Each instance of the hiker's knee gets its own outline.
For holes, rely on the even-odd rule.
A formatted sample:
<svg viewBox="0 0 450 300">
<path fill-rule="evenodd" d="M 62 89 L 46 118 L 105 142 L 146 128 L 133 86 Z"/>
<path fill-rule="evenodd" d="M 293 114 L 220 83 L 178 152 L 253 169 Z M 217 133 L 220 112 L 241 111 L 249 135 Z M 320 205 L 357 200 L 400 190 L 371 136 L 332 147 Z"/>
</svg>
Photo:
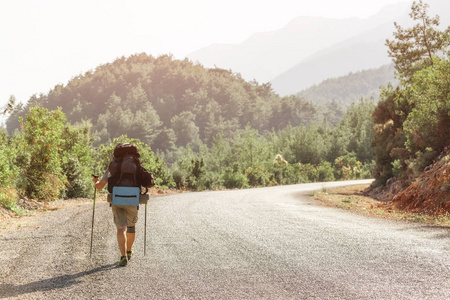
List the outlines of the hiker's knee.
<svg viewBox="0 0 450 300">
<path fill-rule="evenodd" d="M 127 229 L 127 233 L 135 233 L 136 231 L 135 230 L 135 226 L 128 226 Z"/>
<path fill-rule="evenodd" d="M 124 234 L 127 230 L 127 226 L 121 226 L 123 227 L 118 227 L 117 229 L 117 233 L 120 234 Z"/>
</svg>

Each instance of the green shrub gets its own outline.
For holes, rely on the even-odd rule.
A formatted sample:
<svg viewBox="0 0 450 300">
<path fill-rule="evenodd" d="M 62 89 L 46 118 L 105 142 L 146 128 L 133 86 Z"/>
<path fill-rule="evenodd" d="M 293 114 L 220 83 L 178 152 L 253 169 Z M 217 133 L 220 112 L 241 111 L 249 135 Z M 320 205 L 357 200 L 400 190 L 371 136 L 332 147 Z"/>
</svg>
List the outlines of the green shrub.
<svg viewBox="0 0 450 300">
<path fill-rule="evenodd" d="M 91 174 L 90 165 L 86 165 L 81 163 L 78 157 L 72 156 L 66 156 L 62 165 L 65 175 L 67 179 L 68 183 L 64 192 L 63 193 L 63 198 L 67 198 L 90 197 L 93 189 L 93 184 L 91 180 Z"/>
<path fill-rule="evenodd" d="M 291 184 L 304 183 L 309 181 L 307 174 L 305 174 L 302 170 L 302 165 L 300 164 L 291 164 L 286 167 L 284 175 L 286 184 Z"/>
<path fill-rule="evenodd" d="M 334 181 L 335 179 L 334 174 L 334 170 L 330 162 L 322 162 L 318 167 L 317 165 L 317 169 L 319 177 L 318 179 L 320 182 L 329 181 Z"/>
<path fill-rule="evenodd" d="M 423 171 L 425 167 L 433 163 L 434 158 L 437 156 L 435 151 L 430 147 L 426 147 L 423 152 L 421 151 L 416 152 L 415 157 L 415 158 L 411 160 L 408 164 L 408 166 L 412 172 L 414 176 L 415 177 L 419 176 Z"/>
<path fill-rule="evenodd" d="M 392 162 L 392 171 L 393 175 L 400 178 L 401 177 L 403 173 L 403 169 L 402 162 L 398 159 L 397 159 Z"/>
<path fill-rule="evenodd" d="M 235 166 L 226 168 L 226 169 L 223 175 L 222 174 L 223 183 L 226 188 L 250 188 L 247 177 L 241 172 L 237 166 L 236 164 Z"/>
<path fill-rule="evenodd" d="M 11 210 L 15 208 L 17 205 L 17 200 L 18 198 L 15 189 L 11 188 L 0 188 L 0 206 Z"/>
<path fill-rule="evenodd" d="M 357 166 L 359 162 L 356 160 L 356 156 L 355 153 L 349 153 L 345 155 L 338 157 L 335 161 L 335 166 L 336 178 L 338 179 L 347 180 L 356 179 L 357 175 Z"/>
<path fill-rule="evenodd" d="M 361 179 L 367 179 L 374 178 L 374 172 L 376 165 L 375 161 L 371 161 L 373 162 L 362 164 L 360 170 L 361 168 Z"/>
<path fill-rule="evenodd" d="M 64 142 L 62 134 L 66 120 L 64 113 L 60 110 L 50 111 L 41 107 L 32 107 L 25 119 L 19 118 L 23 131 L 14 137 L 14 142 L 18 145 L 18 149 L 24 152 L 23 159 L 18 160 L 21 164 L 22 174 L 21 183 L 25 193 L 28 197 L 42 200 L 51 201 L 56 199 L 64 189 L 67 182 L 61 164 L 61 147 Z"/>
<path fill-rule="evenodd" d="M 178 170 L 174 170 L 172 173 L 173 180 L 175 184 L 177 189 L 181 189 L 180 190 L 185 188 L 187 184 L 186 185 L 186 180 L 187 174 L 183 170 L 177 169 Z"/>
<path fill-rule="evenodd" d="M 310 182 L 317 182 L 319 179 L 319 172 L 317 168 L 313 165 L 308 163 L 309 164 L 299 164 L 299 173 L 304 177 Z"/>
<path fill-rule="evenodd" d="M 246 170 L 245 174 L 247 178 L 249 185 L 254 187 L 263 186 L 261 187 L 267 186 L 270 181 L 270 175 L 264 167 L 256 166 L 258 167 L 250 167 Z"/>
<path fill-rule="evenodd" d="M 206 171 L 205 175 L 200 178 L 199 183 L 199 190 L 206 190 L 204 189 L 212 190 L 221 189 L 225 186 L 224 185 L 221 174 L 214 172 L 212 172 Z"/>
<path fill-rule="evenodd" d="M 63 134 L 64 138 L 64 142 L 61 147 L 62 165 L 63 172 L 67 179 L 68 183 L 62 196 L 65 198 L 90 197 L 93 189 L 93 185 L 91 179 L 91 174 L 93 173 L 92 164 L 93 160 L 91 152 L 92 152 L 92 140 L 90 132 L 90 124 L 84 124 L 76 126 L 72 126 L 67 124 L 64 129 Z"/>
<path fill-rule="evenodd" d="M 0 145 L 0 186 L 5 186 L 9 185 L 13 182 L 15 175 L 15 171 L 12 166 L 11 162 L 10 151 L 8 151 L 4 145 Z"/>
</svg>

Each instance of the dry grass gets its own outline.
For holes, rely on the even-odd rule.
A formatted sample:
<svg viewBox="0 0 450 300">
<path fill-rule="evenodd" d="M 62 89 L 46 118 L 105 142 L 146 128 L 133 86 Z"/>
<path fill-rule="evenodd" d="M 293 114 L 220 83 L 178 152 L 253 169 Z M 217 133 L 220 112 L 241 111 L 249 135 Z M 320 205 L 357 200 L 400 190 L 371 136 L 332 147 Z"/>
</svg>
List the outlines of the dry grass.
<svg viewBox="0 0 450 300">
<path fill-rule="evenodd" d="M 336 207 L 372 216 L 391 219 L 415 221 L 428 224 L 450 227 L 450 215 L 433 216 L 422 214 L 417 214 L 393 209 L 390 202 L 381 202 L 372 198 L 363 196 L 363 191 L 370 185 L 353 185 L 355 186 L 350 186 L 333 189 L 323 189 L 320 191 L 316 191 L 313 196 L 322 204 L 328 206 Z"/>
</svg>

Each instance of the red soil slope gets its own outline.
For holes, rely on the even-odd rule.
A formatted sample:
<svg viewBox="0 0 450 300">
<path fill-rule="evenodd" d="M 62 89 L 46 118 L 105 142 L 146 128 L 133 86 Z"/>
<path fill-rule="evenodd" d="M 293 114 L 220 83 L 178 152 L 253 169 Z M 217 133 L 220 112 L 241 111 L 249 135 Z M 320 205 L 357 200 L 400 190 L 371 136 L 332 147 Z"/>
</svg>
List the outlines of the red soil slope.
<svg viewBox="0 0 450 300">
<path fill-rule="evenodd" d="M 406 210 L 416 213 L 424 213 L 429 215 L 450 214 L 450 154 L 442 158 L 434 164 L 423 173 L 408 187 L 403 191 L 392 198 L 392 205 L 396 208 Z"/>
<path fill-rule="evenodd" d="M 420 213 L 430 215 L 435 215 L 450 214 L 450 150 L 439 156 L 434 164 L 426 168 L 424 172 L 410 184 L 404 181 L 392 178 L 387 182 L 385 187 L 369 188 L 365 191 L 365 195 L 376 199 L 383 202 L 390 202 L 390 207 L 400 210 L 404 210 L 415 213 Z"/>
</svg>

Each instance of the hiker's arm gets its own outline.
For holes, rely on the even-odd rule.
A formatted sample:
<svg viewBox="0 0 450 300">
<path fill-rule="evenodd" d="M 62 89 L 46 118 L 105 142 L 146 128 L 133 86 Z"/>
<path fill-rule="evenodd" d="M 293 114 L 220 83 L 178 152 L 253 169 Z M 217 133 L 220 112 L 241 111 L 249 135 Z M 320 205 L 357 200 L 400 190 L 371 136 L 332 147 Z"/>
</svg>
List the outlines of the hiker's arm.
<svg viewBox="0 0 450 300">
<path fill-rule="evenodd" d="M 102 179 L 103 180 L 98 180 L 98 178 L 93 178 L 93 182 L 95 183 L 95 188 L 98 190 L 100 190 L 104 188 L 104 186 L 108 183 Z"/>
<path fill-rule="evenodd" d="M 104 174 L 101 180 L 98 179 L 98 177 L 94 177 L 93 180 L 94 184 L 95 182 L 95 187 L 97 190 L 101 190 L 107 183 L 108 182 L 108 178 L 110 175 L 109 170 L 107 169 Z"/>
</svg>

